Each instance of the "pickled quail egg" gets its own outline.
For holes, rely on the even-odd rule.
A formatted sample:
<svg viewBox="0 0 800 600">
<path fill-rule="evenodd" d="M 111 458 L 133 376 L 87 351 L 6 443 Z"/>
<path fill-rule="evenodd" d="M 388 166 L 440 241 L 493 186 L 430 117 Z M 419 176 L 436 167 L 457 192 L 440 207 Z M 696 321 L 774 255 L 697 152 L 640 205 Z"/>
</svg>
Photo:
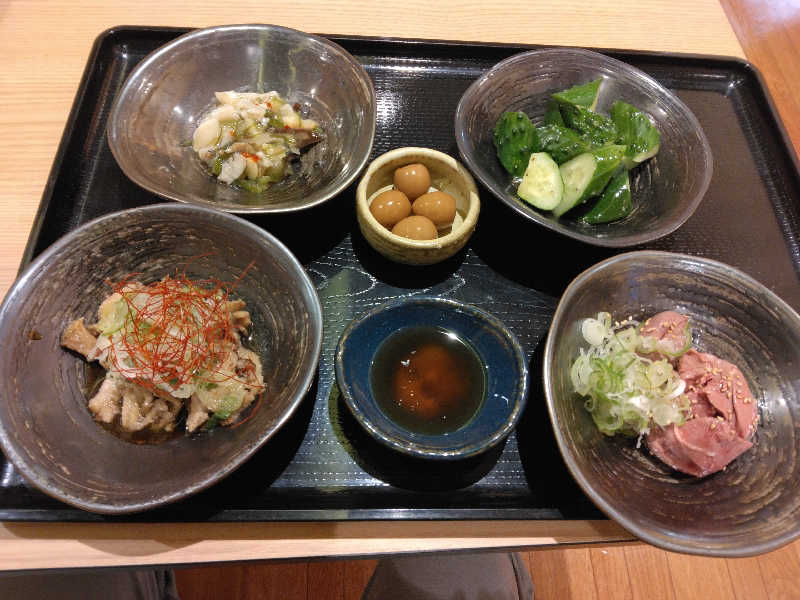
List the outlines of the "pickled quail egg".
<svg viewBox="0 0 800 600">
<path fill-rule="evenodd" d="M 417 215 L 413 215 L 405 218 L 400 221 L 392 228 L 391 232 L 396 235 L 415 240 L 431 240 L 437 238 L 437 229 L 433 222 L 427 217 Z"/>
<path fill-rule="evenodd" d="M 456 214 L 456 201 L 454 197 L 442 191 L 435 191 L 424 194 L 416 199 L 412 206 L 412 210 L 413 214 L 427 217 L 439 228 L 451 226 Z"/>
<path fill-rule="evenodd" d="M 382 193 L 375 197 L 370 205 L 370 211 L 377 221 L 385 227 L 391 228 L 400 221 L 410 215 L 412 209 L 411 204 L 407 196 L 402 192 L 398 190 L 390 190 Z"/>
<path fill-rule="evenodd" d="M 416 163 L 395 169 L 393 176 L 393 182 L 395 187 L 402 192 L 412 201 L 427 192 L 431 184 L 431 178 L 428 169 L 422 164 Z"/>
</svg>

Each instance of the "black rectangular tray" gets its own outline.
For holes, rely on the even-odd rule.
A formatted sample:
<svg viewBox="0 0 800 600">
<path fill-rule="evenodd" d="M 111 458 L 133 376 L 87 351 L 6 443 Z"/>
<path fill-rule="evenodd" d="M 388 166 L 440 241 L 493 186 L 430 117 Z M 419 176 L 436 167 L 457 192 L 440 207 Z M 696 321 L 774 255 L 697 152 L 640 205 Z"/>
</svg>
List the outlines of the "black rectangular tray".
<svg viewBox="0 0 800 600">
<path fill-rule="evenodd" d="M 604 517 L 575 484 L 560 457 L 545 408 L 540 374 L 544 341 L 557 300 L 571 279 L 588 266 L 619 251 L 586 246 L 522 220 L 483 189 L 480 223 L 466 250 L 443 264 L 424 268 L 405 268 L 380 258 L 365 242 L 355 223 L 355 184 L 331 202 L 300 214 L 250 218 L 277 236 L 299 257 L 317 287 L 324 312 L 324 341 L 318 376 L 302 407 L 280 433 L 234 474 L 210 489 L 180 503 L 140 515 L 113 518 L 83 512 L 60 503 L 29 487 L 6 459 L 0 463 L 0 520 L 69 521 L 188 521 L 398 519 L 595 519 Z M 448 296 L 486 308 L 514 330 L 529 356 L 532 382 L 527 409 L 516 432 L 497 450 L 459 464 L 430 463 L 399 456 L 376 444 L 362 433 L 335 392 L 333 366 L 334 345 L 349 319 L 389 298 L 421 292 Z M 758 73 L 746 62 L 731 58 L 606 50 L 612 56 L 636 66 L 677 92 L 703 125 L 714 155 L 714 174 L 708 193 L 694 216 L 674 234 L 644 247 L 711 257 L 736 266 L 767 285 L 796 309 L 800 308 L 800 176 L 795 155 Z M 24 255 L 23 266 L 50 244 L 85 221 L 109 212 L 161 201 L 126 179 L 110 153 L 105 134 L 110 105 L 130 70 L 148 53 L 187 30 L 182 29 L 121 27 L 102 33 L 92 50 Z M 461 94 L 474 79 L 503 58 L 532 47 L 328 36 L 358 58 L 374 81 L 378 100 L 378 118 L 373 157 L 397 146 L 429 146 L 457 156 L 452 117 Z"/>
</svg>

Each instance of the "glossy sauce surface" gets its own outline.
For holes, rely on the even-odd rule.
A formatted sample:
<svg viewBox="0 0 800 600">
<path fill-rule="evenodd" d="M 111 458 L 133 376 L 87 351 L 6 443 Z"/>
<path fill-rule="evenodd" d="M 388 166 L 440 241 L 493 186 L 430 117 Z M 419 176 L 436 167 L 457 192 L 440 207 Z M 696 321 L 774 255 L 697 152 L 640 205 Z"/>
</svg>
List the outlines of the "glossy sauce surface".
<svg viewBox="0 0 800 600">
<path fill-rule="evenodd" d="M 412 432 L 433 435 L 453 432 L 468 423 L 477 412 L 485 396 L 485 376 L 483 364 L 473 349 L 454 334 L 443 329 L 430 326 L 405 327 L 391 335 L 379 346 L 370 368 L 370 386 L 377 404 L 393 422 Z"/>
</svg>

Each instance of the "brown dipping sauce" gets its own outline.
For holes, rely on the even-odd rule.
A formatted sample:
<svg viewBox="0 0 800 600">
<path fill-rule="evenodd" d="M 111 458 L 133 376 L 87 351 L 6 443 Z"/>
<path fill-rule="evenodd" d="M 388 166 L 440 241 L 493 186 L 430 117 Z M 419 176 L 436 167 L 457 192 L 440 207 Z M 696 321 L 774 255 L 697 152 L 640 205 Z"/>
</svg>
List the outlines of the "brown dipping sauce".
<svg viewBox="0 0 800 600">
<path fill-rule="evenodd" d="M 377 404 L 392 421 L 411 432 L 434 435 L 452 432 L 467 424 L 477 412 L 485 396 L 485 377 L 483 365 L 473 349 L 454 334 L 443 329 L 430 326 L 417 326 L 402 329 L 388 337 L 378 348 L 370 368 L 370 385 Z"/>
</svg>

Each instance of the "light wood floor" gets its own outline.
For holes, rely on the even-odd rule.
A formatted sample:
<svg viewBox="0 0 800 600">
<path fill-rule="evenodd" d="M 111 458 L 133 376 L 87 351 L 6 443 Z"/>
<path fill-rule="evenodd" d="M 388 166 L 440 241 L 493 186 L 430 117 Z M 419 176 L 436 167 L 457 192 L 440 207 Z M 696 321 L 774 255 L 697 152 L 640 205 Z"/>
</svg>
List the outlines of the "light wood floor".
<svg viewBox="0 0 800 600">
<path fill-rule="evenodd" d="M 542 549 L 524 553 L 535 587 L 535 600 L 800 600 L 800 541 L 761 557 L 744 559 L 717 559 L 694 557 L 662 551 L 647 545 L 637 543 L 595 547 Z M 374 559 L 350 561 L 272 563 L 183 569 L 177 571 L 178 585 L 182 600 L 209 600 L 223 598 L 242 600 L 359 600 L 377 563 Z"/>
</svg>

